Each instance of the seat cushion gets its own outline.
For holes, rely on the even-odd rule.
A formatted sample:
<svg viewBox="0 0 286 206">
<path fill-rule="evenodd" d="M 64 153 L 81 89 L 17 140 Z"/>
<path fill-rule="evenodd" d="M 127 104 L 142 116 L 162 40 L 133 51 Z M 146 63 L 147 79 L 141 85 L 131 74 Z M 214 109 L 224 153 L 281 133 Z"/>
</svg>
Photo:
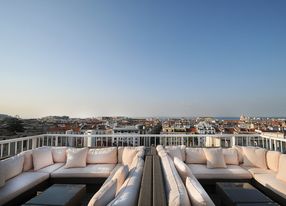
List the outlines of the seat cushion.
<svg viewBox="0 0 286 206">
<path fill-rule="evenodd" d="M 189 164 L 206 164 L 207 161 L 203 148 L 186 148 L 186 160 L 185 162 Z"/>
<path fill-rule="evenodd" d="M 278 171 L 279 163 L 279 158 L 281 154 L 280 152 L 276 151 L 267 151 L 266 156 L 267 166 L 270 170 L 274 170 L 272 171 L 276 172 Z"/>
<path fill-rule="evenodd" d="M 254 167 L 250 167 L 240 166 L 242 167 L 251 173 L 253 177 L 255 174 L 276 174 L 273 170 L 265 169 Z"/>
<path fill-rule="evenodd" d="M 70 148 L 68 149 L 67 150 L 67 160 L 65 166 L 65 168 L 79 168 L 86 167 L 86 163 L 88 148 Z"/>
<path fill-rule="evenodd" d="M 205 164 L 190 164 L 187 166 L 189 166 L 194 176 L 199 179 L 251 179 L 252 177 L 251 173 L 239 166 L 235 165 L 228 165 L 227 168 L 215 168 L 211 169 L 207 168 Z"/>
<path fill-rule="evenodd" d="M 257 167 L 264 169 L 267 169 L 266 160 L 266 154 L 267 150 L 262 148 L 248 147 L 242 147 L 243 151 L 243 164 L 244 166 Z"/>
<path fill-rule="evenodd" d="M 51 149 L 50 147 L 42 147 L 40 148 L 35 149 L 32 151 L 33 163 L 34 169 L 35 171 L 53 164 L 54 163 L 53 160 Z"/>
<path fill-rule="evenodd" d="M 5 186 L 0 188 L 0 205 L 2 205 L 13 199 L 24 192 L 28 190 L 41 183 L 49 178 L 49 174 L 45 173 L 35 172 L 24 172 L 19 175 L 9 180 L 5 183 Z"/>
<path fill-rule="evenodd" d="M 56 163 L 64 163 L 66 162 L 67 154 L 66 156 L 67 147 L 53 147 L 52 150 L 53 161 Z"/>
<path fill-rule="evenodd" d="M 186 189 L 182 180 L 178 173 L 172 160 L 169 156 L 170 155 L 163 155 L 162 157 L 161 155 L 161 160 L 165 185 L 165 189 L 167 198 L 168 205 L 190 205 L 190 203 Z"/>
<path fill-rule="evenodd" d="M 126 206 L 128 205 L 133 206 L 137 205 L 137 203 L 139 195 L 141 182 L 144 164 L 144 160 L 141 158 L 140 159 L 137 163 L 136 167 L 132 168 L 123 184 L 113 200 L 107 205 L 110 206 Z"/>
<path fill-rule="evenodd" d="M 110 202 L 115 198 L 116 190 L 117 181 L 115 180 L 111 180 L 100 188 L 99 191 L 96 192 L 91 199 L 88 204 L 88 206 L 104 206 L 108 204 Z"/>
<path fill-rule="evenodd" d="M 286 182 L 280 180 L 275 177 L 275 174 L 255 174 L 254 177 L 254 179 L 262 185 L 276 193 L 286 199 Z"/>
<path fill-rule="evenodd" d="M 54 178 L 68 178 L 85 177 L 89 178 L 90 177 L 109 177 L 112 171 L 115 166 L 115 164 L 88 164 L 86 167 L 82 168 L 68 168 L 62 167 L 55 171 L 51 173 L 51 177 Z"/>
<path fill-rule="evenodd" d="M 48 166 L 37 171 L 38 172 L 40 172 L 49 173 L 49 174 L 64 166 L 64 163 L 55 163 L 55 164 Z"/>
<path fill-rule="evenodd" d="M 207 159 L 207 168 L 211 168 L 209 169 L 216 168 L 226 168 L 225 159 L 224 160 L 224 155 L 221 148 L 203 148 L 205 155 Z"/>
<path fill-rule="evenodd" d="M 117 162 L 117 148 L 115 147 L 109 147 L 109 148 L 91 149 L 89 149 L 87 156 L 87 163 L 90 164 L 96 164 L 100 163 L 107 164 L 116 164 Z"/>
</svg>

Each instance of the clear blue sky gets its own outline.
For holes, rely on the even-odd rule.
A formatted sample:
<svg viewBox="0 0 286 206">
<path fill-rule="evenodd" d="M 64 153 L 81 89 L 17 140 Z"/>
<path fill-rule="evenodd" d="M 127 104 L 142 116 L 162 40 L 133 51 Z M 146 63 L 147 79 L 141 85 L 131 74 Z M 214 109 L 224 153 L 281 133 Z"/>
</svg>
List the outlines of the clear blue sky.
<svg viewBox="0 0 286 206">
<path fill-rule="evenodd" d="M 242 114 L 254 116 L 286 116 L 286 86 L 285 82 L 286 72 L 286 0 L 190 1 L 155 1 L 151 0 L 143 1 L 60 1 L 56 0 L 42 1 L 20 1 L 7 0 L 0 2 L 0 113 L 30 117 L 38 117 L 48 115 L 69 115 L 75 117 L 83 117 L 107 115 L 151 116 L 238 116 Z"/>
</svg>

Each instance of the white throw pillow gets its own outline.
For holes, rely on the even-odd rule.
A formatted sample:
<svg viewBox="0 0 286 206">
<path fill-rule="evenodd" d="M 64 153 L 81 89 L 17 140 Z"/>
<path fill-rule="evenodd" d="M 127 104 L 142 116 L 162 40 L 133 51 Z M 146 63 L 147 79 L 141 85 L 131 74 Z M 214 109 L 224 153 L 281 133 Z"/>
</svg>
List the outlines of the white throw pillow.
<svg viewBox="0 0 286 206">
<path fill-rule="evenodd" d="M 207 168 L 226 168 L 226 166 L 224 156 L 221 148 L 204 148 L 204 150 L 207 160 Z"/>
<path fill-rule="evenodd" d="M 51 148 L 47 147 L 42 147 L 40 148 L 35 149 L 32 151 L 33 163 L 34 169 L 35 171 L 48 166 L 54 164 L 52 155 Z"/>
<path fill-rule="evenodd" d="M 229 149 L 224 149 L 222 150 L 223 152 L 224 157 L 225 161 L 226 164 L 229 165 L 238 165 L 239 163 L 239 161 L 237 151 L 235 148 L 227 148 Z"/>
<path fill-rule="evenodd" d="M 29 150 L 22 152 L 19 154 L 24 156 L 24 161 L 23 170 L 24 172 L 33 169 L 33 161 L 32 154 L 32 150 Z"/>
<path fill-rule="evenodd" d="M 277 179 L 279 179 L 285 182 L 286 182 L 286 154 L 281 154 L 279 160 L 279 167 L 277 175 L 276 174 Z"/>
<path fill-rule="evenodd" d="M 186 148 L 186 163 L 191 164 L 206 164 L 207 160 L 205 154 L 203 150 L 203 148 Z"/>
<path fill-rule="evenodd" d="M 66 161 L 66 153 L 67 147 L 53 147 L 52 150 L 53 161 L 56 163 L 65 163 Z"/>
<path fill-rule="evenodd" d="M 122 158 L 122 164 L 124 165 L 128 165 L 129 169 L 131 165 L 134 157 L 137 155 L 138 152 L 139 151 L 134 148 L 129 148 L 127 147 L 123 149 Z"/>
<path fill-rule="evenodd" d="M 118 168 L 118 170 L 117 170 L 112 178 L 112 180 L 116 180 L 117 184 L 116 185 L 116 195 L 123 184 L 128 175 L 129 171 L 127 166 L 120 166 L 122 167 Z"/>
<path fill-rule="evenodd" d="M 111 147 L 109 148 L 93 149 L 89 149 L 87 157 L 87 163 L 96 164 L 100 163 L 111 164 L 116 164 L 117 162 L 117 148 L 115 147 Z"/>
<path fill-rule="evenodd" d="M 2 172 L 5 178 L 5 182 L 6 181 L 22 173 L 23 169 L 24 160 L 24 156 L 22 155 L 18 155 L 11 157 L 1 161 Z"/>
<path fill-rule="evenodd" d="M 65 167 L 66 168 L 77 168 L 86 167 L 86 160 L 87 156 L 88 148 L 71 148 L 67 149 L 67 161 Z"/>
<path fill-rule="evenodd" d="M 186 187 L 189 197 L 191 201 L 191 205 L 198 206 L 206 206 L 207 204 L 203 197 L 203 196 L 200 192 L 198 187 L 197 189 L 197 182 L 196 182 L 191 178 L 187 177 L 186 182 Z"/>
<path fill-rule="evenodd" d="M 277 172 L 279 167 L 279 158 L 281 154 L 281 153 L 277 151 L 267 151 L 266 156 L 267 161 L 267 165 L 269 169 L 274 171 Z"/>
<path fill-rule="evenodd" d="M 193 176 L 193 175 L 190 168 L 181 160 L 180 159 L 175 157 L 174 160 L 174 164 L 183 182 L 185 182 L 187 177 Z"/>
<path fill-rule="evenodd" d="M 261 148 L 249 147 L 242 147 L 243 151 L 243 165 L 249 167 L 258 167 L 263 169 L 267 169 L 266 160 L 266 152 L 267 150 Z"/>
<path fill-rule="evenodd" d="M 99 191 L 95 193 L 95 194 L 91 199 L 88 204 L 88 206 L 105 206 L 115 198 L 116 192 L 116 180 L 111 180 L 109 181 L 101 187 Z"/>
</svg>

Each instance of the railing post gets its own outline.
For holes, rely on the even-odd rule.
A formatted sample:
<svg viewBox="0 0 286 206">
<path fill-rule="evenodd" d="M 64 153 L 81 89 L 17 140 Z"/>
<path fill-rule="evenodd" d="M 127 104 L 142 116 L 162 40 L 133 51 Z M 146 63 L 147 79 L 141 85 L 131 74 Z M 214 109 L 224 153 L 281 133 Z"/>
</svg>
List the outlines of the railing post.
<svg viewBox="0 0 286 206">
<path fill-rule="evenodd" d="M 270 145 L 269 149 L 272 150 L 272 142 L 270 138 L 269 139 L 269 147 Z"/>
<path fill-rule="evenodd" d="M 38 137 L 34 137 L 36 138 L 32 138 L 32 149 L 35 149 L 37 146 L 37 141 Z"/>
<path fill-rule="evenodd" d="M 231 146 L 235 146 L 236 144 L 236 138 L 237 137 L 233 136 L 231 138 Z"/>
</svg>

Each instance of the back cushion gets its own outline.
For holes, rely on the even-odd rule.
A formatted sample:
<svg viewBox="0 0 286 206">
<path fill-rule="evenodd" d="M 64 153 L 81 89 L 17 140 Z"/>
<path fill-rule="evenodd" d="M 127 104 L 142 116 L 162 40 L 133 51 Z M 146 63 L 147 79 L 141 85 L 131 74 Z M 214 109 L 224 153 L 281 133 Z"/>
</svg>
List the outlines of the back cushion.
<svg viewBox="0 0 286 206">
<path fill-rule="evenodd" d="M 187 177 L 193 176 L 193 175 L 190 169 L 184 162 L 179 159 L 175 157 L 174 160 L 174 164 L 183 182 L 185 182 Z"/>
<path fill-rule="evenodd" d="M 0 161 L 0 188 L 5 185 L 5 177 L 6 179 L 5 174 L 4 167 L 2 161 Z"/>
<path fill-rule="evenodd" d="M 105 184 L 101 187 L 99 191 L 97 191 L 91 199 L 88 204 L 88 206 L 104 206 L 108 204 L 110 202 L 115 198 L 116 191 L 116 187 L 117 183 L 116 180 L 111 180 Z"/>
<path fill-rule="evenodd" d="M 266 152 L 267 150 L 261 148 L 249 147 L 242 147 L 243 151 L 243 165 L 249 167 L 258 167 L 263 169 L 267 169 L 266 160 Z"/>
<path fill-rule="evenodd" d="M 185 145 L 181 145 L 179 146 L 166 146 L 165 149 L 169 155 L 173 158 L 175 157 L 179 158 L 183 161 L 185 161 L 186 157 L 185 152 L 186 147 Z"/>
<path fill-rule="evenodd" d="M 56 163 L 65 163 L 66 161 L 66 153 L 67 147 L 53 147 L 52 150 L 53 161 Z"/>
<path fill-rule="evenodd" d="M 281 154 L 279 158 L 279 167 L 278 172 L 276 177 L 281 180 L 285 182 L 286 184 L 286 154 Z"/>
<path fill-rule="evenodd" d="M 24 161 L 23 170 L 24 172 L 33 169 L 33 161 L 32 154 L 32 150 L 29 150 L 22 152 L 19 154 L 24 156 Z"/>
<path fill-rule="evenodd" d="M 239 163 L 243 163 L 243 150 L 241 146 L 236 145 L 236 146 L 231 147 L 235 149 L 236 149 L 238 157 Z"/>
<path fill-rule="evenodd" d="M 165 187 L 168 203 L 168 205 L 190 205 L 190 203 L 186 189 L 178 173 L 172 160 L 168 155 L 163 155 L 165 156 L 161 156 L 161 160 L 163 171 L 166 189 Z"/>
<path fill-rule="evenodd" d="M 52 148 L 46 147 L 43 147 L 35 149 L 32 151 L 33 163 L 34 169 L 35 171 L 53 164 L 54 163 L 53 160 L 51 149 Z"/>
<path fill-rule="evenodd" d="M 67 160 L 65 166 L 65 168 L 77 168 L 86 167 L 86 162 L 88 150 L 88 148 L 71 148 L 67 149 Z"/>
<path fill-rule="evenodd" d="M 109 148 L 93 149 L 89 149 L 87 156 L 87 163 L 92 164 L 104 163 L 109 164 L 116 164 L 117 162 L 117 148 L 115 147 L 111 147 Z"/>
<path fill-rule="evenodd" d="M 17 155 L 15 156 L 14 156 L 4 160 L 2 160 L 1 166 L 3 169 L 3 174 L 5 177 L 5 181 L 6 181 L 22 173 L 23 169 L 24 160 L 24 156 L 22 155 Z"/>
<path fill-rule="evenodd" d="M 207 160 L 207 168 L 226 168 L 226 166 L 224 156 L 221 148 L 204 148 L 204 150 Z"/>
<path fill-rule="evenodd" d="M 205 154 L 203 150 L 203 148 L 186 148 L 186 163 L 191 164 L 206 164 L 207 160 Z"/>
<path fill-rule="evenodd" d="M 224 149 L 222 150 L 223 152 L 224 157 L 225 161 L 226 164 L 229 165 L 238 165 L 239 163 L 239 159 L 237 154 L 237 150 L 234 148 L 227 148 L 229 149 Z"/>
<path fill-rule="evenodd" d="M 144 153 L 145 147 L 143 146 L 140 146 L 136 147 L 118 147 L 118 154 L 117 152 L 118 156 L 118 163 L 122 163 L 122 158 L 123 152 L 125 148 L 134 150 L 138 151 L 138 154 L 137 155 L 143 158 L 145 153 L 145 151 Z"/>
<path fill-rule="evenodd" d="M 267 151 L 266 155 L 267 165 L 269 169 L 274 171 L 276 172 L 278 171 L 279 163 L 279 158 L 281 154 L 281 153 L 277 151 Z"/>
</svg>

